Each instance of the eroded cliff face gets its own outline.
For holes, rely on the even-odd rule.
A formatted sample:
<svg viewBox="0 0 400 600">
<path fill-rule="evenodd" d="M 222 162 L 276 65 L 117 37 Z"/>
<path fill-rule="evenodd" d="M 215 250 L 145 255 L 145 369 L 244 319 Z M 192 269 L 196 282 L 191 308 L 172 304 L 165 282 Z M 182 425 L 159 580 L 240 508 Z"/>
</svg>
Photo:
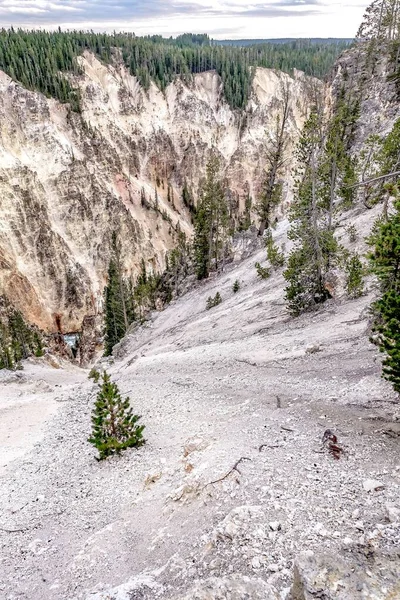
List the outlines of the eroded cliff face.
<svg viewBox="0 0 400 600">
<path fill-rule="evenodd" d="M 290 116 L 287 130 L 290 138 L 285 174 L 284 202 L 290 201 L 291 153 L 307 114 L 314 81 L 297 72 L 293 78 L 267 69 L 256 69 L 249 106 L 241 114 L 233 112 L 222 98 L 221 79 L 214 71 L 200 74 L 188 85 L 178 80 L 163 93 L 153 85 L 146 93 L 124 67 L 105 66 L 89 53 L 80 58 L 83 73 L 78 82 L 83 98 L 82 115 L 71 113 L 66 106 L 25 89 L 0 71 L 0 289 L 29 320 L 47 331 L 79 331 L 84 316 L 96 314 L 101 308 L 112 232 L 116 230 L 122 243 L 123 261 L 127 276 L 137 272 L 142 256 L 154 270 L 164 267 L 165 252 L 175 244 L 177 222 L 189 236 L 192 230 L 189 213 L 180 198 L 185 179 L 195 196 L 212 146 L 219 152 L 233 202 L 241 206 L 247 191 L 256 199 L 265 163 L 265 149 L 282 108 L 283 89 L 287 85 L 290 95 Z M 142 205 L 141 194 L 142 187 L 150 204 L 155 206 L 156 179 L 161 183 L 157 189 L 159 211 Z M 167 202 L 168 182 L 172 188 L 173 202 Z"/>
<path fill-rule="evenodd" d="M 349 150 L 352 155 L 358 157 L 358 170 L 360 177 L 360 181 L 366 180 L 371 170 L 374 166 L 373 156 L 378 146 L 377 141 L 374 137 L 383 138 L 390 132 L 400 115 L 399 91 L 391 76 L 395 69 L 390 49 L 386 43 L 380 42 L 373 47 L 369 41 L 358 45 L 344 52 L 337 60 L 331 75 L 331 82 L 327 89 L 331 100 L 337 99 L 344 94 L 348 100 L 358 99 L 359 113 L 355 124 L 353 137 Z"/>
</svg>

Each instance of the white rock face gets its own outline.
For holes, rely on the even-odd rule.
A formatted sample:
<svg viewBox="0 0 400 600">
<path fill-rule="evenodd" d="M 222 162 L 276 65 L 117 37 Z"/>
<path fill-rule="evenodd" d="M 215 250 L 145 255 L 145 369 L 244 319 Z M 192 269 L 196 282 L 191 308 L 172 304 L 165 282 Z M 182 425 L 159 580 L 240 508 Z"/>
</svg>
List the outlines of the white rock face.
<svg viewBox="0 0 400 600">
<path fill-rule="evenodd" d="M 25 89 L 0 71 L 0 287 L 27 318 L 47 330 L 73 331 L 80 328 L 83 316 L 100 312 L 112 231 L 117 231 L 123 246 L 123 260 L 127 275 L 137 272 L 142 256 L 150 268 L 163 268 L 166 250 L 174 246 L 174 227 L 178 222 L 187 234 L 191 233 L 190 215 L 180 199 L 185 178 L 195 194 L 212 146 L 219 151 L 233 199 L 240 204 L 248 190 L 256 198 L 265 161 L 265 146 L 281 109 L 282 85 L 288 85 L 290 90 L 290 118 L 288 126 L 292 148 L 297 139 L 307 113 L 311 79 L 298 72 L 291 78 L 285 74 L 265 69 L 256 69 L 249 106 L 241 114 L 232 111 L 223 99 L 221 80 L 215 72 L 197 74 L 190 86 L 178 80 L 169 86 L 164 94 L 152 84 L 147 94 L 124 67 L 105 66 L 89 53 L 80 58 L 84 74 L 78 80 L 83 100 L 83 115 L 70 114 L 67 106 Z M 159 207 L 169 221 L 141 205 L 141 188 L 154 205 L 157 176 L 162 183 L 157 190 Z M 285 202 L 290 199 L 290 170 L 293 163 L 289 160 L 286 166 Z M 173 204 L 167 202 L 167 181 L 173 188 Z"/>
</svg>

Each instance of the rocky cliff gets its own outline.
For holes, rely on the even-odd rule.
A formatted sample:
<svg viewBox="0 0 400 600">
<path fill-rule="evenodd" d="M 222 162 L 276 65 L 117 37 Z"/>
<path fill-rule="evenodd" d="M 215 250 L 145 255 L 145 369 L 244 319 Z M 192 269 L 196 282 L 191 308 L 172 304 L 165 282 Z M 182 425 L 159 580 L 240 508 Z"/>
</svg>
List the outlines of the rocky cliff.
<svg viewBox="0 0 400 600">
<path fill-rule="evenodd" d="M 366 180 L 373 166 L 373 155 L 377 148 L 378 137 L 382 138 L 390 132 L 395 122 L 400 116 L 400 109 L 398 85 L 392 78 L 396 65 L 391 55 L 390 47 L 384 42 L 377 44 L 371 52 L 372 46 L 366 41 L 343 53 L 336 62 L 331 74 L 331 80 L 328 87 L 328 94 L 331 99 L 331 104 L 342 94 L 348 99 L 358 99 L 358 117 L 355 124 L 354 133 L 349 150 L 353 156 L 358 157 L 358 172 L 360 181 Z"/>
<path fill-rule="evenodd" d="M 105 66 L 92 55 L 86 53 L 80 60 L 83 74 L 77 80 L 82 96 L 82 114 L 72 113 L 67 106 L 25 89 L 0 72 L 0 289 L 28 319 L 47 331 L 75 331 L 80 329 L 83 318 L 101 311 L 102 294 L 110 251 L 111 233 L 116 230 L 120 234 L 126 275 L 136 273 L 142 256 L 155 269 L 162 269 L 166 251 L 174 246 L 176 223 L 187 233 L 191 232 L 190 214 L 180 199 L 184 180 L 195 196 L 211 147 L 217 148 L 229 183 L 232 202 L 240 206 L 248 192 L 256 198 L 265 162 L 265 148 L 280 111 L 285 86 L 290 89 L 290 114 L 288 130 L 293 147 L 306 116 L 313 81 L 299 72 L 293 77 L 265 69 L 256 69 L 249 106 L 241 113 L 233 112 L 223 99 L 221 79 L 214 71 L 196 75 L 190 85 L 177 80 L 163 93 L 153 85 L 146 93 L 124 67 Z M 290 171 L 293 161 L 287 160 L 285 196 L 286 202 L 290 197 Z M 144 207 L 141 201 L 142 188 L 148 201 Z M 167 202 L 168 183 L 172 189 L 171 201 Z"/>
</svg>

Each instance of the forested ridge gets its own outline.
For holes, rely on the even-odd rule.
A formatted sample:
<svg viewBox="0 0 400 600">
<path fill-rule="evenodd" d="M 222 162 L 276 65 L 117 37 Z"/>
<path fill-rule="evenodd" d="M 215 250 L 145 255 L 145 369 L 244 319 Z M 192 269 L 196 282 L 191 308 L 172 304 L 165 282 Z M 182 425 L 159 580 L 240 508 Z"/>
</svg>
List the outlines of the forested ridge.
<svg viewBox="0 0 400 600">
<path fill-rule="evenodd" d="M 240 109 L 246 106 L 251 88 L 252 67 L 262 67 L 278 69 L 290 73 L 296 68 L 318 78 L 323 78 L 330 69 L 338 55 L 348 46 L 348 42 L 297 40 L 284 43 L 266 43 L 242 47 L 217 45 L 206 35 L 185 34 L 175 38 L 163 38 L 159 36 L 137 37 L 131 33 L 98 34 L 83 31 L 57 32 L 13 30 L 2 29 L 0 33 L 0 69 L 27 88 L 39 91 L 70 105 L 75 112 L 80 110 L 79 92 L 65 75 L 69 73 L 79 75 L 80 70 L 77 58 L 86 50 L 93 52 L 102 62 L 109 63 L 122 59 L 132 74 L 137 77 L 146 90 L 152 80 L 162 91 L 177 75 L 188 81 L 193 74 L 215 69 L 222 78 L 225 98 L 231 107 Z"/>
</svg>

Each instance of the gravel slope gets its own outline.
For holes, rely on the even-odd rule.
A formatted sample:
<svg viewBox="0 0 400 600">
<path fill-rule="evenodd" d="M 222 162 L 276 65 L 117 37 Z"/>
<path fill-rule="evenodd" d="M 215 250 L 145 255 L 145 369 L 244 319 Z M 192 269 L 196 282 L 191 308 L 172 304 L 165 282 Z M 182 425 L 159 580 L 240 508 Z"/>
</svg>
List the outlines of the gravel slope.
<svg viewBox="0 0 400 600">
<path fill-rule="evenodd" d="M 320 311 L 294 320 L 288 318 L 283 301 L 283 281 L 280 273 L 265 282 L 256 279 L 254 263 L 265 256 L 262 251 L 181 298 L 125 339 L 108 369 L 124 394 L 128 393 L 146 425 L 147 445 L 99 464 L 87 440 L 96 387 L 86 380 L 86 372 L 62 371 L 62 395 L 54 389 L 44 393 L 58 405 L 40 440 L 1 474 L 1 522 L 0 597 L 9 600 L 42 600 L 198 598 L 286 598 L 293 578 L 293 561 L 302 550 L 341 553 L 348 561 L 356 560 L 361 547 L 395 552 L 399 548 L 400 526 L 395 517 L 400 495 L 399 408 L 389 386 L 381 380 L 378 351 L 368 342 L 366 310 L 372 294 L 339 304 L 331 301 Z M 334 430 L 345 453 L 336 461 L 320 444 L 326 428 Z M 25 371 L 28 378 L 38 371 L 45 383 L 54 371 L 47 366 L 34 366 Z M 206 299 L 218 290 L 224 299 L 221 305 L 206 312 Z M 381 571 L 377 585 L 381 591 L 397 576 L 394 572 Z M 7 398 L 14 383 L 0 382 L 2 398 Z M 27 402 L 43 399 L 43 391 L 25 393 Z M 378 480 L 381 488 L 366 491 L 366 480 Z M 235 296 L 231 290 L 235 278 L 241 281 L 241 289 Z"/>
</svg>

